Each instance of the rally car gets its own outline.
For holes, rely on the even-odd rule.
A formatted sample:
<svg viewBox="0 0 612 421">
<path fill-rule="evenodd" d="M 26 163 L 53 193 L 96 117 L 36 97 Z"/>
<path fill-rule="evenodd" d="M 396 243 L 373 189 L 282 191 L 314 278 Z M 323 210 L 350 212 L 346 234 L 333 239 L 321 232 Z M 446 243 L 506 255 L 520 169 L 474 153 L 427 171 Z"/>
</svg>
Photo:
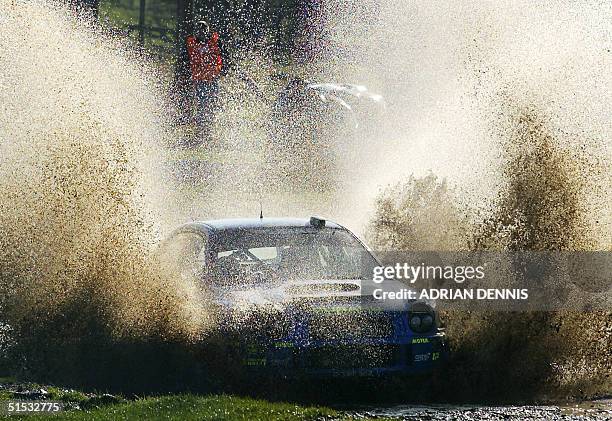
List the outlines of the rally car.
<svg viewBox="0 0 612 421">
<path fill-rule="evenodd" d="M 446 357 L 445 333 L 431 304 L 417 301 L 380 302 L 373 297 L 372 290 L 381 286 L 372 282 L 373 269 L 380 264 L 367 247 L 350 231 L 338 224 L 314 217 L 309 219 L 278 218 L 228 219 L 188 223 L 177 229 L 163 245 L 164 253 L 180 261 L 183 273 L 196 277 L 208 294 L 212 295 L 219 314 L 219 331 L 239 358 L 237 363 L 248 370 L 288 377 L 301 375 L 330 377 L 347 376 L 378 376 L 426 373 L 441 365 Z M 399 288 L 404 286 L 388 283 L 385 288 Z"/>
</svg>

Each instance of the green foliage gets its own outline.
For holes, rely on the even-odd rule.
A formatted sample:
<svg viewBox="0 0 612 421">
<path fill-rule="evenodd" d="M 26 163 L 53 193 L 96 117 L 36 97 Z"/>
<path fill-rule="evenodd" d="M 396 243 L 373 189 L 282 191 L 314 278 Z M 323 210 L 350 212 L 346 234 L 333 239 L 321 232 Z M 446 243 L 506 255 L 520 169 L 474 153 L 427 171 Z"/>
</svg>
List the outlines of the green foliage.
<svg viewBox="0 0 612 421">
<path fill-rule="evenodd" d="M 86 402 L 90 399 L 87 395 L 81 392 L 73 390 L 63 390 L 59 388 L 55 387 L 50 387 L 46 389 L 48 391 L 50 400 L 54 400 L 61 401 L 67 403 L 77 403 L 82 404 Z"/>
<path fill-rule="evenodd" d="M 292 48 L 298 32 L 300 15 L 297 2 L 293 0 L 286 1 L 278 0 L 253 0 L 248 2 L 233 0 L 214 2 L 202 0 L 194 0 L 193 12 L 195 20 L 204 19 L 208 21 L 221 33 L 223 43 L 230 50 L 241 49 L 248 46 L 269 47 L 278 57 L 286 55 Z M 145 0 L 144 24 L 147 29 L 144 34 L 145 48 L 162 59 L 172 60 L 174 53 L 177 4 L 176 0 Z M 100 20 L 109 26 L 124 31 L 130 29 L 129 34 L 134 41 L 138 40 L 138 29 L 140 10 L 140 0 L 101 0 L 99 10 Z"/>
<path fill-rule="evenodd" d="M 304 407 L 288 403 L 271 403 L 266 401 L 222 395 L 218 396 L 170 395 L 169 396 L 151 397 L 125 403 L 104 406 L 96 409 L 83 411 L 77 410 L 67 411 L 52 418 L 56 420 L 89 420 L 93 421 L 120 420 L 170 420 L 183 421 L 196 420 L 200 421 L 209 420 L 300 420 L 337 419 L 351 419 L 331 409 L 319 407 Z M 28 415 L 23 417 L 11 416 L 10 419 L 49 420 L 49 415 Z"/>
<path fill-rule="evenodd" d="M 176 1 L 168 0 L 146 0 L 145 5 L 144 23 L 146 27 L 156 29 L 151 31 L 145 31 L 144 46 L 155 55 L 163 59 L 171 59 L 174 51 L 174 32 L 176 25 Z M 137 42 L 139 33 L 137 28 L 129 28 L 139 24 L 140 4 L 139 0 L 101 0 L 99 13 L 101 21 L 112 28 L 118 29 L 122 31 L 129 31 L 130 38 Z"/>
</svg>

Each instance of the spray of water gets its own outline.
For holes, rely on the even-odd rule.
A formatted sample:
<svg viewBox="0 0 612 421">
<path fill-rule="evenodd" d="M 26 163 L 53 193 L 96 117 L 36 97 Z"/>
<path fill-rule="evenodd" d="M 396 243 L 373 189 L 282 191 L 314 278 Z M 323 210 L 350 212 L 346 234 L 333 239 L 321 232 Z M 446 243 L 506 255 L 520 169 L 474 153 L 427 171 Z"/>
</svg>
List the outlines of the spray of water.
<svg viewBox="0 0 612 421">
<path fill-rule="evenodd" d="M 525 2 L 402 3 L 376 0 L 363 2 L 327 2 L 325 36 L 336 52 L 326 71 L 329 77 L 363 83 L 384 94 L 389 107 L 377 135 L 356 146 L 361 152 L 352 164 L 361 182 L 357 191 L 361 202 L 375 204 L 367 235 L 376 248 L 408 250 L 555 250 L 574 251 L 611 250 L 612 242 L 610 198 L 612 125 L 608 115 L 612 98 L 605 86 L 611 85 L 611 24 L 605 18 L 611 11 L 609 3 L 560 1 L 534 4 Z M 528 398 L 544 394 L 581 396 L 608 392 L 611 363 L 605 350 L 610 344 L 610 313 L 559 312 L 515 315 L 455 313 L 447 317 L 454 346 L 456 389 L 446 390 L 453 399 L 508 396 L 508 392 Z M 350 218 L 359 226 L 369 218 L 361 206 Z M 375 197 L 380 186 L 392 184 L 373 201 L 365 198 Z M 534 340 L 527 338 L 524 332 L 532 332 Z"/>
<path fill-rule="evenodd" d="M 279 71 L 278 66 L 256 53 L 250 53 L 247 58 L 239 59 L 220 81 L 220 93 L 215 122 L 211 130 L 202 136 L 198 147 L 186 152 L 188 158 L 181 162 L 187 165 L 183 180 L 177 187 L 181 190 L 182 209 L 188 209 L 188 216 L 214 218 L 259 216 L 260 203 L 265 216 L 287 216 L 323 214 L 330 215 L 329 210 L 339 205 L 333 199 L 340 183 L 347 182 L 346 178 L 337 176 L 336 145 L 338 139 L 330 135 L 334 120 L 329 112 L 324 112 L 323 102 L 305 89 L 305 82 L 283 101 L 279 100 L 292 77 Z"/>
<path fill-rule="evenodd" d="M 322 144 L 287 153 L 291 146 L 269 134 L 271 96 L 265 87 L 261 98 L 230 75 L 223 83 L 223 107 L 209 152 L 225 154 L 210 179 L 196 180 L 189 216 L 257 215 L 260 199 L 267 214 L 287 215 L 324 213 L 361 232 L 379 188 L 414 173 L 418 178 L 388 191 L 388 198 L 379 203 L 373 227 L 375 242 L 400 248 L 420 246 L 426 237 L 430 248 L 450 249 L 474 247 L 512 249 L 610 250 L 610 135 L 610 72 L 610 4 L 563 1 L 536 5 L 526 2 L 441 4 L 382 1 L 325 2 L 324 35 L 328 49 L 310 71 L 319 80 L 361 83 L 384 96 L 388 104 L 387 115 L 338 155 L 338 145 L 348 145 L 343 133 L 327 136 Z M 94 332 L 110 338 L 191 338 L 209 323 L 198 288 L 152 265 L 146 258 L 163 227 L 159 205 L 165 198 L 157 189 L 160 154 L 157 143 L 164 140 L 163 109 L 145 64 L 64 10 L 41 1 L 23 2 L 0 0 L 0 98 L 3 108 L 0 118 L 0 277 L 2 318 L 16 331 L 16 336 L 50 346 L 54 338 L 79 338 Z M 543 345 L 513 354 L 512 362 L 537 361 L 535 372 L 575 389 L 577 384 L 591 384 L 599 392 L 605 380 L 588 377 L 579 367 L 599 367 L 591 372 L 606 374 L 610 360 L 587 357 L 602 354 L 601 328 L 609 332 L 609 314 L 595 317 L 587 330 L 578 314 L 525 318 L 504 325 L 500 319 L 456 318 L 458 356 L 476 355 L 485 367 L 493 367 L 508 349 L 503 345 L 515 336 L 490 336 L 490 332 L 522 332 L 537 325 L 548 340 Z M 580 327 L 582 343 L 596 343 L 596 350 L 583 347 L 577 353 L 561 343 Z M 436 239 L 424 235 L 430 226 L 428 200 L 439 219 Z M 267 62 L 255 61 L 250 77 L 268 81 Z M 419 179 L 430 171 L 449 182 L 452 194 L 433 177 Z M 278 162 L 292 162 L 300 169 L 278 168 Z M 562 337 L 541 329 L 559 326 Z M 490 379 L 480 383 L 495 390 L 499 385 Z M 464 377 L 477 383 L 482 377 Z M 202 203 L 208 193 L 212 204 Z"/>
<path fill-rule="evenodd" d="M 460 250 L 476 248 L 490 250 L 611 250 L 610 202 L 611 123 L 608 115 L 612 98 L 604 87 L 610 85 L 610 40 L 609 3 L 564 1 L 542 4 L 523 2 L 465 2 L 461 4 L 403 3 L 384 1 L 326 2 L 321 35 L 328 50 L 309 68 L 313 77 L 323 81 L 360 83 L 385 96 L 388 113 L 377 121 L 377 130 L 352 138 L 350 154 L 334 154 L 334 171 L 324 175 L 333 179 L 321 192 L 314 188 L 297 198 L 285 192 L 303 188 L 313 171 L 345 139 L 344 132 L 327 139 L 326 147 L 300 156 L 304 177 L 300 180 L 282 176 L 266 178 L 264 165 L 249 174 L 286 188 L 274 209 L 276 214 L 306 213 L 313 207 L 308 198 L 314 195 L 317 209 L 361 232 L 371 213 L 375 211 L 369 233 L 375 246 L 411 250 Z M 457 367 L 483 367 L 483 377 L 457 374 L 459 389 L 473 396 L 500 397 L 505 387 L 494 379 L 509 379 L 521 396 L 531 397 L 562 384 L 569 396 L 583 389 L 595 394 L 609 389 L 610 364 L 604 348 L 610 344 L 609 315 L 568 312 L 511 318 L 505 316 L 454 315 L 449 328 L 454 334 Z M 524 342 L 524 331 L 539 332 L 542 341 Z M 488 377 L 506 359 L 505 376 Z M 380 186 L 394 184 L 375 202 Z"/>
<path fill-rule="evenodd" d="M 161 185 L 158 170 L 162 156 L 158 146 L 167 136 L 163 129 L 163 110 L 154 83 L 154 75 L 146 71 L 144 63 L 64 8 L 41 1 L 19 2 L 1 0 L 0 5 L 0 100 L 2 107 L 0 118 L 0 278 L 2 321 L 11 327 L 31 368 L 36 358 L 27 352 L 52 354 L 54 345 L 84 343 L 92 337 L 113 341 L 153 337 L 163 340 L 196 337 L 209 323 L 204 304 L 196 287 L 147 259 L 160 231 L 165 230 L 160 218 L 164 195 L 155 187 Z"/>
<path fill-rule="evenodd" d="M 387 114 L 380 122 L 376 134 L 355 145 L 357 152 L 344 167 L 352 168 L 351 175 L 360 185 L 347 196 L 359 196 L 359 203 L 371 203 L 381 185 L 393 183 L 412 174 L 423 176 L 432 171 L 460 190 L 459 200 L 467 204 L 482 204 L 494 197 L 505 182 L 501 169 L 505 158 L 499 130 L 509 131 L 507 107 L 534 107 L 559 130 L 567 134 L 566 139 L 595 139 L 587 147 L 610 160 L 609 138 L 611 127 L 607 112 L 612 98 L 603 87 L 610 84 L 610 23 L 601 17 L 610 13 L 610 6 L 601 2 L 579 3 L 564 1 L 535 5 L 528 2 L 463 2 L 459 5 L 421 2 L 402 3 L 374 0 L 363 2 L 325 2 L 325 34 L 332 53 L 324 68 L 324 76 L 333 80 L 360 83 L 383 95 L 388 105 Z M 357 229 L 368 219 L 362 205 L 359 212 L 349 217 Z"/>
</svg>

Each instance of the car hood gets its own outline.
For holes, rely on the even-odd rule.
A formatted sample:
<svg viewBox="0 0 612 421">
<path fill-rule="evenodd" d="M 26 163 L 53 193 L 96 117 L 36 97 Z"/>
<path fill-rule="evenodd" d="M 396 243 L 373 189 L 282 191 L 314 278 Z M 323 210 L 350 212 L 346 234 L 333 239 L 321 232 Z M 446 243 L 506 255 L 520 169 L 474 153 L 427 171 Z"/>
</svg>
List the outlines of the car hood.
<svg viewBox="0 0 612 421">
<path fill-rule="evenodd" d="M 273 287 L 265 286 L 256 286 L 219 289 L 218 303 L 227 307 L 243 307 L 264 306 L 283 307 L 289 304 L 304 303 L 314 303 L 318 305 L 339 305 L 339 303 L 352 304 L 360 304 L 370 306 L 378 306 L 394 310 L 400 310 L 407 307 L 409 300 L 375 300 L 372 295 L 372 291 L 377 288 L 381 288 L 380 284 L 376 284 L 370 280 L 363 280 L 350 279 L 346 280 L 323 280 L 289 281 L 283 282 Z M 397 281 L 385 281 L 384 290 L 389 292 L 405 290 L 407 286 Z"/>
</svg>

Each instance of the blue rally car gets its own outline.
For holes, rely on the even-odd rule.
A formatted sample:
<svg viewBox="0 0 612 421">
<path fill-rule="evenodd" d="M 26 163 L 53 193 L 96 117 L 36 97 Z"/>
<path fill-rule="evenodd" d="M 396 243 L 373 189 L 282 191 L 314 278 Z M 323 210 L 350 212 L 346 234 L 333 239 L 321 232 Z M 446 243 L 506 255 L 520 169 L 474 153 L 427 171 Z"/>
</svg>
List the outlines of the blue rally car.
<svg viewBox="0 0 612 421">
<path fill-rule="evenodd" d="M 203 288 L 214 297 L 214 304 L 218 310 L 221 336 L 230 342 L 239 363 L 248 370 L 285 377 L 304 376 L 321 376 L 326 377 L 406 375 L 429 372 L 443 363 L 447 350 L 444 331 L 432 306 L 421 301 L 406 301 L 382 302 L 373 298 L 372 290 L 378 287 L 372 280 L 373 268 L 380 264 L 363 243 L 347 229 L 335 223 L 314 217 L 309 219 L 271 218 L 245 219 L 229 219 L 188 223 L 177 229 L 163 244 L 163 252 L 179 261 L 182 273 L 201 279 Z M 385 282 L 387 289 L 406 287 Z"/>
</svg>

